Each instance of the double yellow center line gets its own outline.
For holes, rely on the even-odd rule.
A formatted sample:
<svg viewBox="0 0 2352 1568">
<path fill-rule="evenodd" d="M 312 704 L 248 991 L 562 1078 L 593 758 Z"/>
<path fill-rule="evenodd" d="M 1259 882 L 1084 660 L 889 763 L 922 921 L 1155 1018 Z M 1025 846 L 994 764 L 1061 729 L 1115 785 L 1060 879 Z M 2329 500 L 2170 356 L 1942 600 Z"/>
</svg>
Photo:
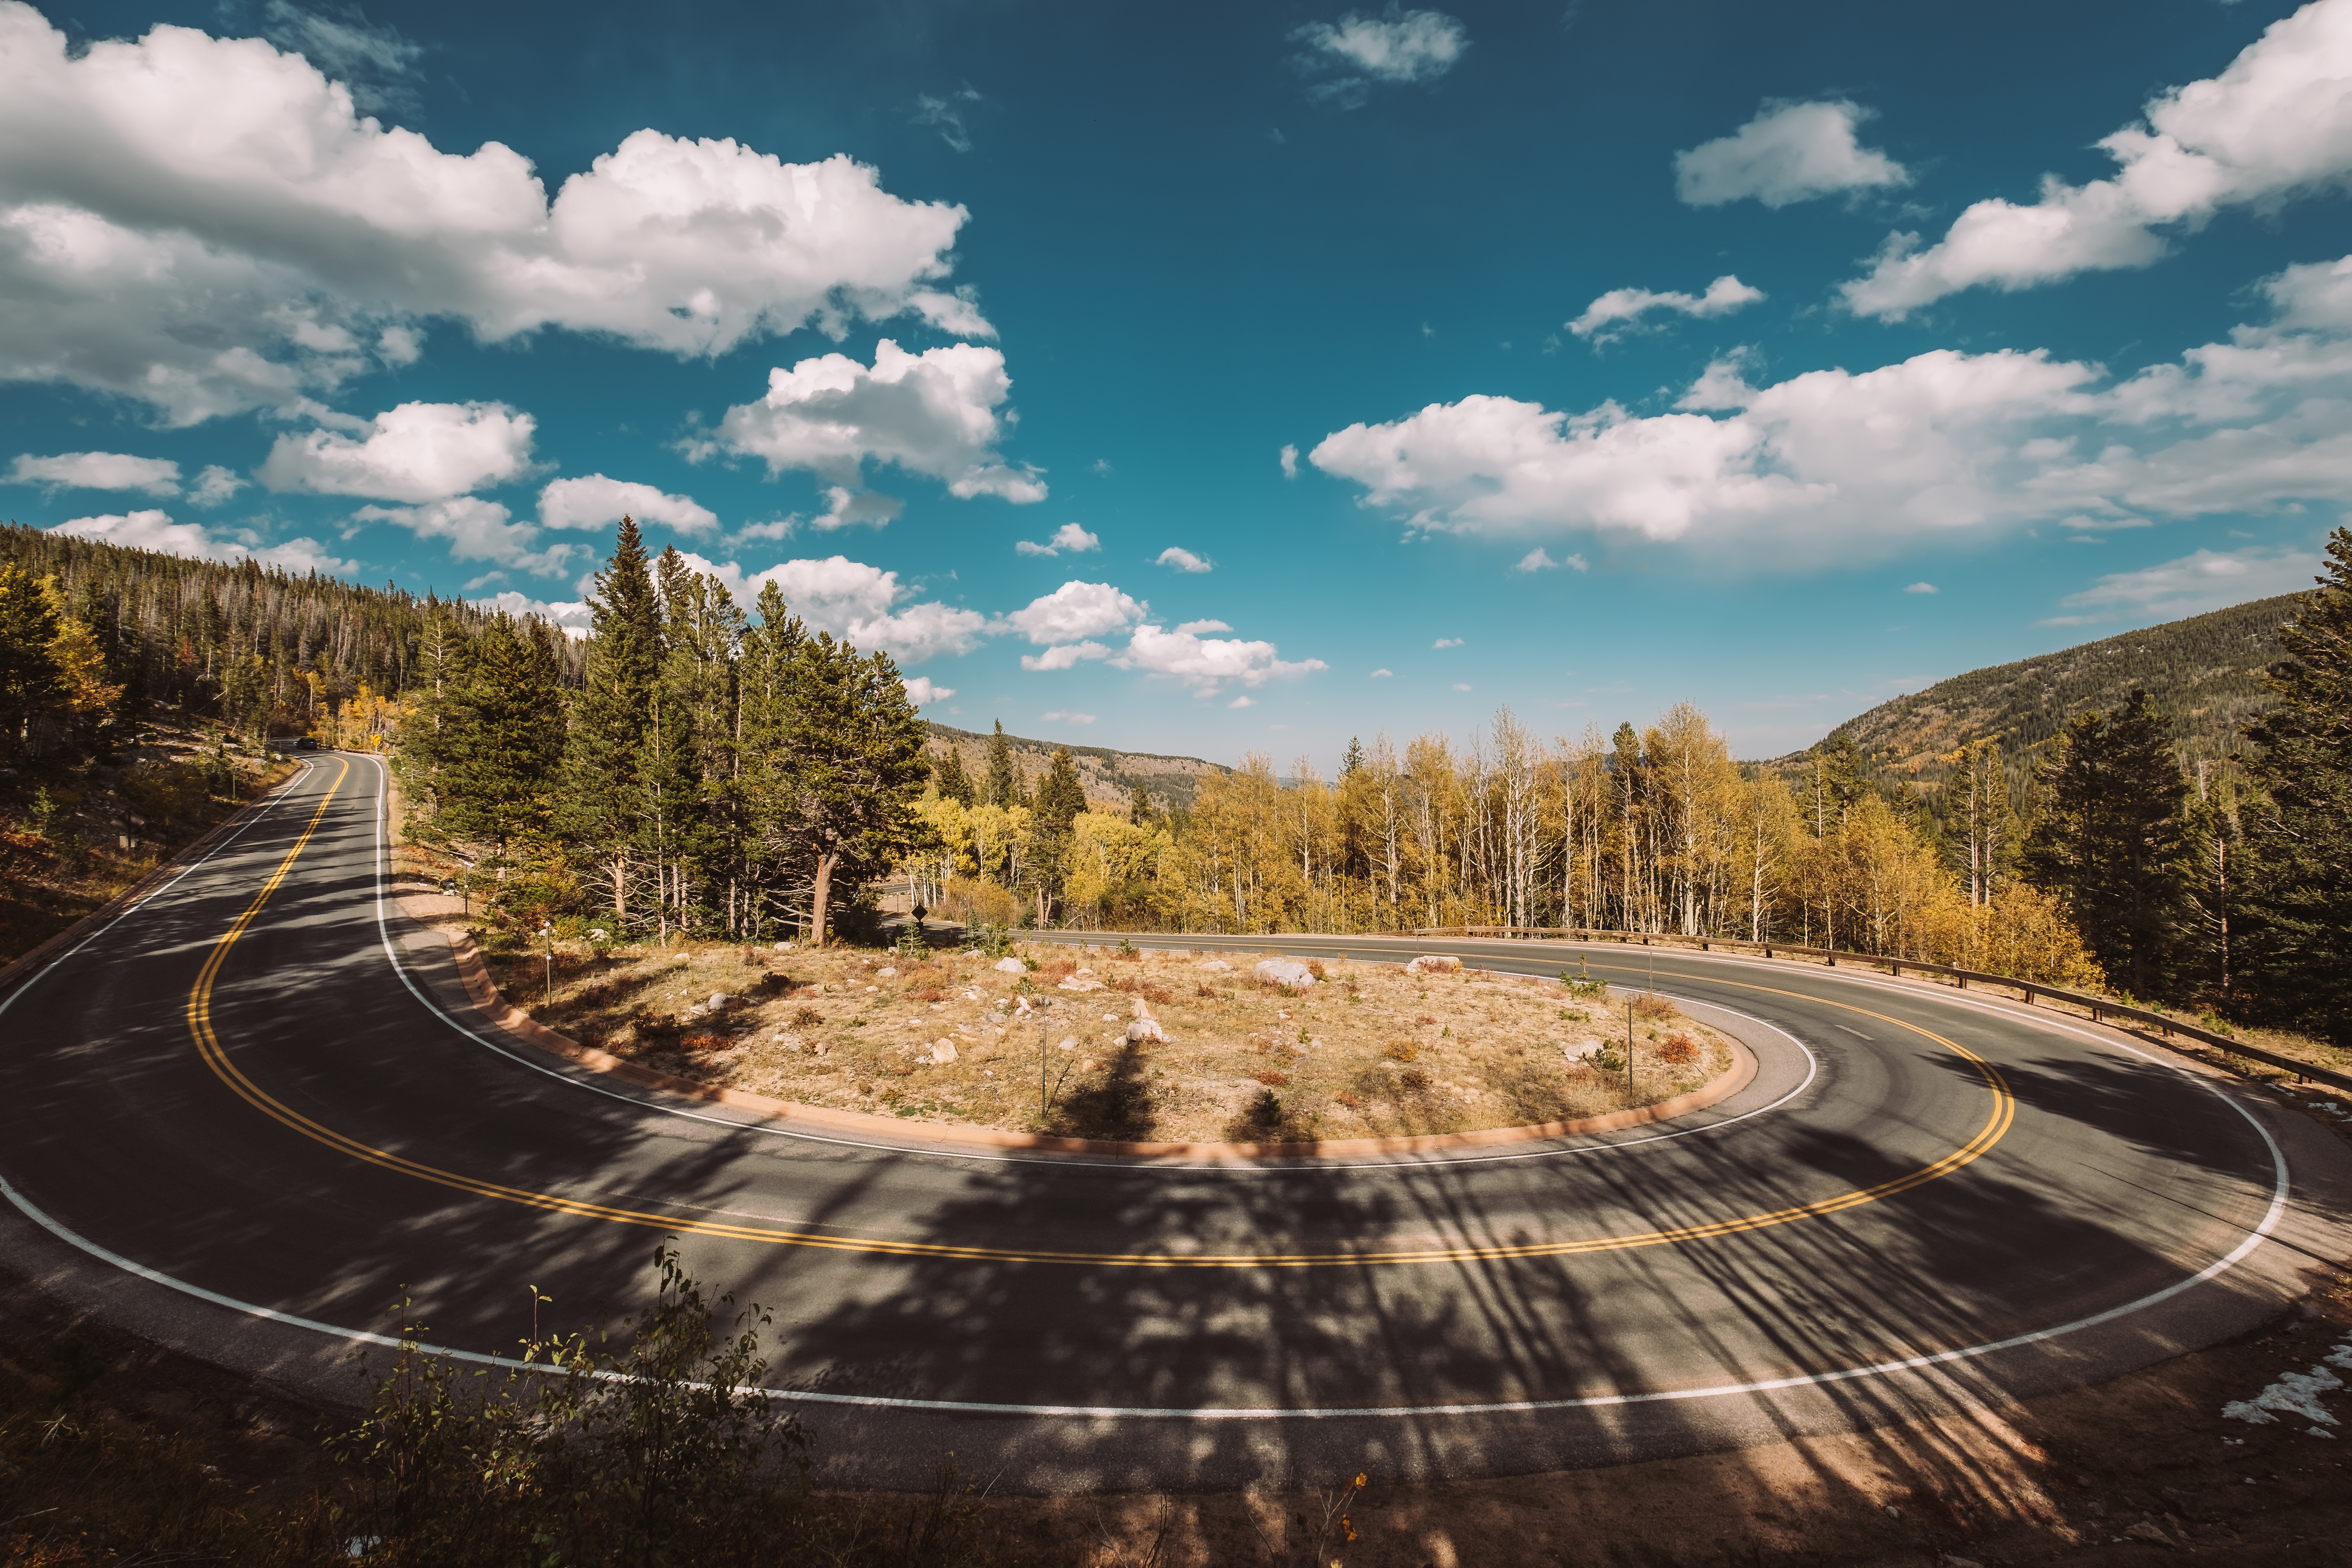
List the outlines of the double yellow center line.
<svg viewBox="0 0 2352 1568">
<path fill-rule="evenodd" d="M 262 1089 L 233 1062 L 215 1031 L 210 1012 L 214 987 L 228 954 L 289 875 L 352 770 L 347 760 L 286 857 L 211 952 L 188 997 L 186 1015 L 196 1048 L 205 1063 L 237 1096 L 272 1120 L 352 1159 L 470 1194 L 556 1214 L 723 1239 L 881 1256 L 992 1262 L 1138 1268 L 1291 1268 L 1424 1264 L 1570 1257 L 1706 1239 L 1756 1231 L 1856 1208 L 1933 1182 L 1974 1162 L 1997 1143 L 2011 1125 L 2016 1102 L 1995 1068 L 1970 1051 L 1923 1027 L 1864 1009 L 1809 997 L 1923 1036 L 1966 1060 L 1982 1076 L 1993 1098 L 1988 1120 L 1967 1142 L 1929 1164 L 1883 1182 L 1812 1202 L 1727 1219 L 1588 1239 L 1493 1245 L 1465 1244 L 1407 1249 L 1179 1254 L 1013 1248 L 859 1237 L 635 1210 L 513 1186 L 454 1173 L 374 1147 L 302 1115 Z M 1764 986 L 1740 985 L 1746 989 L 1796 995 Z"/>
</svg>

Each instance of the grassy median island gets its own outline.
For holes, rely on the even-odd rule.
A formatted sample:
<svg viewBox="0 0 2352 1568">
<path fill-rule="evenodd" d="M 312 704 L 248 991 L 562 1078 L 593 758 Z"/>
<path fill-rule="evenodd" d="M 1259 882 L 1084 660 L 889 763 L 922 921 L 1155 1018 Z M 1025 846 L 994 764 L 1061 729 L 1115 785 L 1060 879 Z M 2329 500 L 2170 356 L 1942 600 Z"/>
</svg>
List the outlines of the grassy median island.
<svg viewBox="0 0 2352 1568">
<path fill-rule="evenodd" d="M 1663 999 L 1561 980 L 1398 963 L 1036 945 L 1015 949 L 1013 971 L 990 956 L 836 947 L 820 951 L 696 944 L 556 954 L 551 1002 L 544 954 L 510 948 L 488 952 L 494 979 L 511 1002 L 573 1038 L 646 1067 L 708 1083 L 809 1105 L 1013 1131 L 1138 1141 L 1263 1142 L 1423 1134 L 1519 1126 L 1586 1117 L 1665 1100 L 1695 1089 L 1731 1065 L 1727 1042 Z M 1630 1084 L 1624 1057 L 1629 1004 L 1635 1052 Z M 1262 961 L 1289 966 L 1262 978 Z"/>
</svg>

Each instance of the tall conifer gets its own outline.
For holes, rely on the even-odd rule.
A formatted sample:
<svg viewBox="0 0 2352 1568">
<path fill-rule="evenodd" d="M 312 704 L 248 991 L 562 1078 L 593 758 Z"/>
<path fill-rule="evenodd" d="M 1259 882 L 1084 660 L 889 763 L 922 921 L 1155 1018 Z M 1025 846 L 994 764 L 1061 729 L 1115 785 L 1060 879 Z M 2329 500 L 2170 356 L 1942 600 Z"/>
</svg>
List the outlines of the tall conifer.
<svg viewBox="0 0 2352 1568">
<path fill-rule="evenodd" d="M 2248 761 L 2248 771 L 2264 795 L 2244 816 L 2249 877 L 2244 966 L 2252 1005 L 2258 1015 L 2310 1029 L 2339 1043 L 2352 1043 L 2352 529 L 2337 528 L 2327 542 L 2325 574 L 2281 636 L 2287 658 L 2271 666 L 2267 683 L 2279 700 L 2245 731 L 2259 749 Z"/>
<path fill-rule="evenodd" d="M 562 827 L 600 883 L 600 901 L 608 903 L 617 921 L 630 918 L 631 884 L 639 858 L 643 784 L 641 759 L 650 719 L 651 697 L 661 662 L 661 613 L 640 533 L 632 517 L 623 517 L 612 558 L 595 579 L 585 684 L 570 733 Z"/>
<path fill-rule="evenodd" d="M 2028 882 L 2064 898 L 2075 924 L 2111 984 L 2146 999 L 2168 994 L 2186 891 L 2183 807 L 2189 790 L 2147 692 L 2137 689 L 2114 715 L 2090 711 L 2067 723 L 2056 750 L 2037 773 L 2048 803 L 2027 844 L 2023 869 Z"/>
<path fill-rule="evenodd" d="M 1009 807 L 1021 803 L 1022 785 L 1010 744 L 1001 721 L 997 721 L 988 745 L 987 770 L 982 791 L 982 804 L 993 806 Z"/>
<path fill-rule="evenodd" d="M 477 846 L 485 858 L 503 864 L 523 841 L 541 839 L 550 826 L 563 756 L 562 709 L 551 630 L 537 620 L 520 625 L 503 614 L 492 619 L 472 648 L 467 680 L 446 692 L 436 751 L 434 826 L 450 837 Z"/>
</svg>

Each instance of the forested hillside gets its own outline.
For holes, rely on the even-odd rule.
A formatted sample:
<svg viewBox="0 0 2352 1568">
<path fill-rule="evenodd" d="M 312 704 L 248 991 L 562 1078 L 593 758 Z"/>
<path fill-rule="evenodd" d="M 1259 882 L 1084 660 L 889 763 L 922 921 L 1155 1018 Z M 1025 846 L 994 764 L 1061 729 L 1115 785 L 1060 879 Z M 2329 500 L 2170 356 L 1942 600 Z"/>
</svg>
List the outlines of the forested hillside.
<svg viewBox="0 0 2352 1568">
<path fill-rule="evenodd" d="M 1144 788 L 1160 811 L 1190 809 L 1199 782 L 1204 775 L 1223 774 L 1231 770 L 1196 758 L 1122 752 L 1101 747 L 1065 745 L 1007 735 L 1015 764 L 1029 778 L 1044 775 L 1057 750 L 1070 752 L 1089 804 L 1127 810 L 1139 785 Z M 964 771 L 976 778 L 986 772 L 991 736 L 929 721 L 926 726 L 937 751 L 955 748 Z"/>
<path fill-rule="evenodd" d="M 1959 676 L 1881 705 L 1835 728 L 1882 773 L 1933 781 L 1952 766 L 1958 750 L 1970 742 L 1998 738 L 2011 766 L 2028 767 L 2042 754 L 2068 721 L 2088 710 L 2114 710 L 2137 689 L 2147 689 L 2185 765 L 2218 759 L 2243 749 L 2239 730 L 2269 701 L 2260 679 L 2266 666 L 2280 657 L 2279 628 L 2294 615 L 2300 595 L 2269 598 Z"/>
<path fill-rule="evenodd" d="M 54 578 L 69 618 L 89 628 L 105 661 L 105 680 L 121 689 L 110 722 L 133 728 L 154 712 L 184 723 L 214 719 L 239 731 L 288 732 L 318 728 L 355 702 L 367 711 L 352 714 L 352 732 L 381 732 L 381 704 L 427 679 L 426 629 L 439 620 L 472 636 L 488 622 L 489 613 L 470 605 L 362 586 L 315 574 L 299 577 L 247 561 L 234 565 L 111 545 L 12 524 L 0 527 L 0 562 L 17 566 L 32 579 Z M 566 648 L 561 674 L 569 685 L 579 681 L 580 654 Z"/>
</svg>

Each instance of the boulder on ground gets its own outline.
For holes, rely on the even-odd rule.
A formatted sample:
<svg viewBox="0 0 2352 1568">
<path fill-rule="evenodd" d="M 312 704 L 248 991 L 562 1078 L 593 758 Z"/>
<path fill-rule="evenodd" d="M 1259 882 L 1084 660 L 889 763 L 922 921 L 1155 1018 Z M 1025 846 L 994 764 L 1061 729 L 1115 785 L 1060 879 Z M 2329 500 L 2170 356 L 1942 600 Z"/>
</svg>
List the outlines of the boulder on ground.
<svg viewBox="0 0 2352 1568">
<path fill-rule="evenodd" d="M 1409 962 L 1405 967 L 1408 973 L 1419 974 L 1460 972 L 1464 966 L 1460 958 L 1445 955 L 1422 955 Z"/>
<path fill-rule="evenodd" d="M 1130 1044 L 1153 1043 L 1166 1043 L 1166 1036 L 1161 1025 L 1155 1019 L 1147 1016 L 1136 1018 L 1127 1026 L 1126 1037 Z"/>
<path fill-rule="evenodd" d="M 1315 978 L 1304 964 L 1290 960 L 1264 960 L 1255 966 L 1254 975 L 1259 982 L 1278 984 L 1303 991 L 1316 984 Z"/>
<path fill-rule="evenodd" d="M 998 961 L 992 967 L 998 973 L 1019 974 L 1026 973 L 1027 966 L 1017 957 L 1008 956 Z"/>
<path fill-rule="evenodd" d="M 930 1058 L 935 1065 L 943 1065 L 956 1061 L 959 1057 L 959 1051 L 952 1040 L 943 1037 L 934 1043 L 931 1048 Z"/>
<path fill-rule="evenodd" d="M 1056 984 L 1059 990 L 1082 993 L 1101 990 L 1105 985 L 1099 981 L 1073 975 L 1065 978 Z"/>
<path fill-rule="evenodd" d="M 1223 961 L 1212 959 L 1198 966 L 1205 972 L 1219 973 L 1232 973 L 1233 966 Z"/>
</svg>

